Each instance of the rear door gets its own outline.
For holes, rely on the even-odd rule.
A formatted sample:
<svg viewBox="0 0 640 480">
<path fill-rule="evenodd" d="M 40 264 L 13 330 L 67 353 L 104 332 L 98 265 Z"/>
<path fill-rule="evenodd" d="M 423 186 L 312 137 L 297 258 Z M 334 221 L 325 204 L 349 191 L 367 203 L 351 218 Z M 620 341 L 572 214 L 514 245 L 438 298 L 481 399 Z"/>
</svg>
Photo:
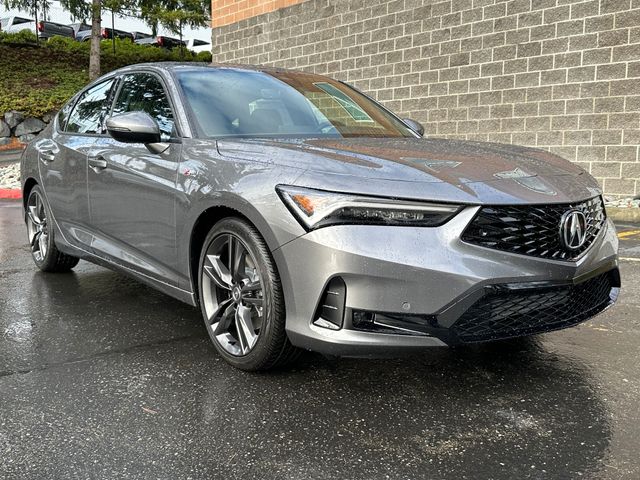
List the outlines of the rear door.
<svg viewBox="0 0 640 480">
<path fill-rule="evenodd" d="M 176 179 L 181 147 L 180 143 L 172 143 L 163 154 L 153 154 L 142 144 L 124 144 L 107 136 L 89 159 L 88 182 L 90 216 L 95 238 L 93 246 L 95 252 L 151 277 L 176 285 L 177 281 L 175 204 L 177 200 Z M 156 119 L 162 132 L 163 141 L 169 142 L 175 135 L 173 109 L 162 79 L 154 73 L 141 72 L 124 75 L 113 106 L 112 115 L 135 111 L 144 111 Z"/>
<path fill-rule="evenodd" d="M 91 243 L 88 231 L 87 164 L 88 153 L 104 138 L 103 122 L 109 110 L 115 80 L 111 78 L 89 88 L 64 107 L 55 120 L 50 137 L 36 140 L 34 146 L 38 155 L 40 174 L 44 190 L 55 219 L 68 242 L 84 249 Z"/>
</svg>

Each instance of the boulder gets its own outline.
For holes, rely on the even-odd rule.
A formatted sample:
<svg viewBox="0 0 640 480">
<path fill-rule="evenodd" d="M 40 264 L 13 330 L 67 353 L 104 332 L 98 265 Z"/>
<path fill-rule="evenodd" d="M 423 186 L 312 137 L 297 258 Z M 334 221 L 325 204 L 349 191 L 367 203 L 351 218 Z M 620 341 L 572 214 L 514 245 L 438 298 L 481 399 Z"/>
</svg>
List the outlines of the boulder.
<svg viewBox="0 0 640 480">
<path fill-rule="evenodd" d="M 12 111 L 5 113 L 4 117 L 5 121 L 9 126 L 12 129 L 18 126 L 24 119 L 25 118 L 23 114 L 19 112 L 15 111 Z"/>
<path fill-rule="evenodd" d="M 11 130 L 9 126 L 4 121 L 0 119 L 0 138 L 9 137 L 11 136 Z"/>
<path fill-rule="evenodd" d="M 42 118 L 43 122 L 44 122 L 47 124 L 49 124 L 52 120 L 56 114 L 57 112 L 53 111 L 55 112 L 50 112 L 43 115 Z"/>
<path fill-rule="evenodd" d="M 0 137 L 0 146 L 5 146 L 11 143 L 11 138 L 9 137 Z"/>
<path fill-rule="evenodd" d="M 36 135 L 29 133 L 27 134 L 26 134 L 18 136 L 18 139 L 21 143 L 26 144 L 30 143 L 32 141 L 36 138 Z"/>
<path fill-rule="evenodd" d="M 33 117 L 29 117 L 17 126 L 15 130 L 15 136 L 20 137 L 29 134 L 39 133 L 41 131 L 46 127 L 46 124 L 41 120 Z"/>
</svg>

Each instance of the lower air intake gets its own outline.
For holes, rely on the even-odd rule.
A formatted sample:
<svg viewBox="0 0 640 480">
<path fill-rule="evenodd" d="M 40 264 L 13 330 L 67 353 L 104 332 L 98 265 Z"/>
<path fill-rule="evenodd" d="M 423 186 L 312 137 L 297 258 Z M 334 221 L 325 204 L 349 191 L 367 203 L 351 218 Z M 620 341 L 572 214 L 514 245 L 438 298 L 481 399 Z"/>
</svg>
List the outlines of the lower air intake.
<svg viewBox="0 0 640 480">
<path fill-rule="evenodd" d="M 545 332 L 564 328 L 580 323 L 601 312 L 615 300 L 620 285 L 619 274 L 614 270 L 590 279 L 578 285 L 534 287 L 519 288 L 517 284 L 496 287 L 470 307 L 451 327 L 453 335 L 461 342 L 468 343 L 509 338 Z"/>
</svg>

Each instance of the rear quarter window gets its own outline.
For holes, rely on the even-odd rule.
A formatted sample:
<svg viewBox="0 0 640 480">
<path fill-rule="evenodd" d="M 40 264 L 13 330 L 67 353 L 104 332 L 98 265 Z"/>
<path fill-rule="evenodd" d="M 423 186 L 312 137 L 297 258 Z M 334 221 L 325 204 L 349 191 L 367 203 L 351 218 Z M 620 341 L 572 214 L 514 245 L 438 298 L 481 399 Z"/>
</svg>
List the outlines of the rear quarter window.
<svg viewBox="0 0 640 480">
<path fill-rule="evenodd" d="M 57 116 L 57 130 L 64 131 L 66 127 L 66 123 L 72 108 L 75 102 L 76 98 L 74 98 L 67 103 L 67 104 L 62 107 Z"/>
</svg>

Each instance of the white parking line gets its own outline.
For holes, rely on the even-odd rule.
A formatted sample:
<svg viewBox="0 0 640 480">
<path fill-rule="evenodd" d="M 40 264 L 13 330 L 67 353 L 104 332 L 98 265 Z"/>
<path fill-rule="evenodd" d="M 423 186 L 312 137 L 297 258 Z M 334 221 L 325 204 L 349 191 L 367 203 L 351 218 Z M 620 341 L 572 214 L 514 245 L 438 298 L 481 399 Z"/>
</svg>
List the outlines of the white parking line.
<svg viewBox="0 0 640 480">
<path fill-rule="evenodd" d="M 619 260 L 623 261 L 640 262 L 640 258 L 634 257 L 620 257 Z"/>
</svg>

